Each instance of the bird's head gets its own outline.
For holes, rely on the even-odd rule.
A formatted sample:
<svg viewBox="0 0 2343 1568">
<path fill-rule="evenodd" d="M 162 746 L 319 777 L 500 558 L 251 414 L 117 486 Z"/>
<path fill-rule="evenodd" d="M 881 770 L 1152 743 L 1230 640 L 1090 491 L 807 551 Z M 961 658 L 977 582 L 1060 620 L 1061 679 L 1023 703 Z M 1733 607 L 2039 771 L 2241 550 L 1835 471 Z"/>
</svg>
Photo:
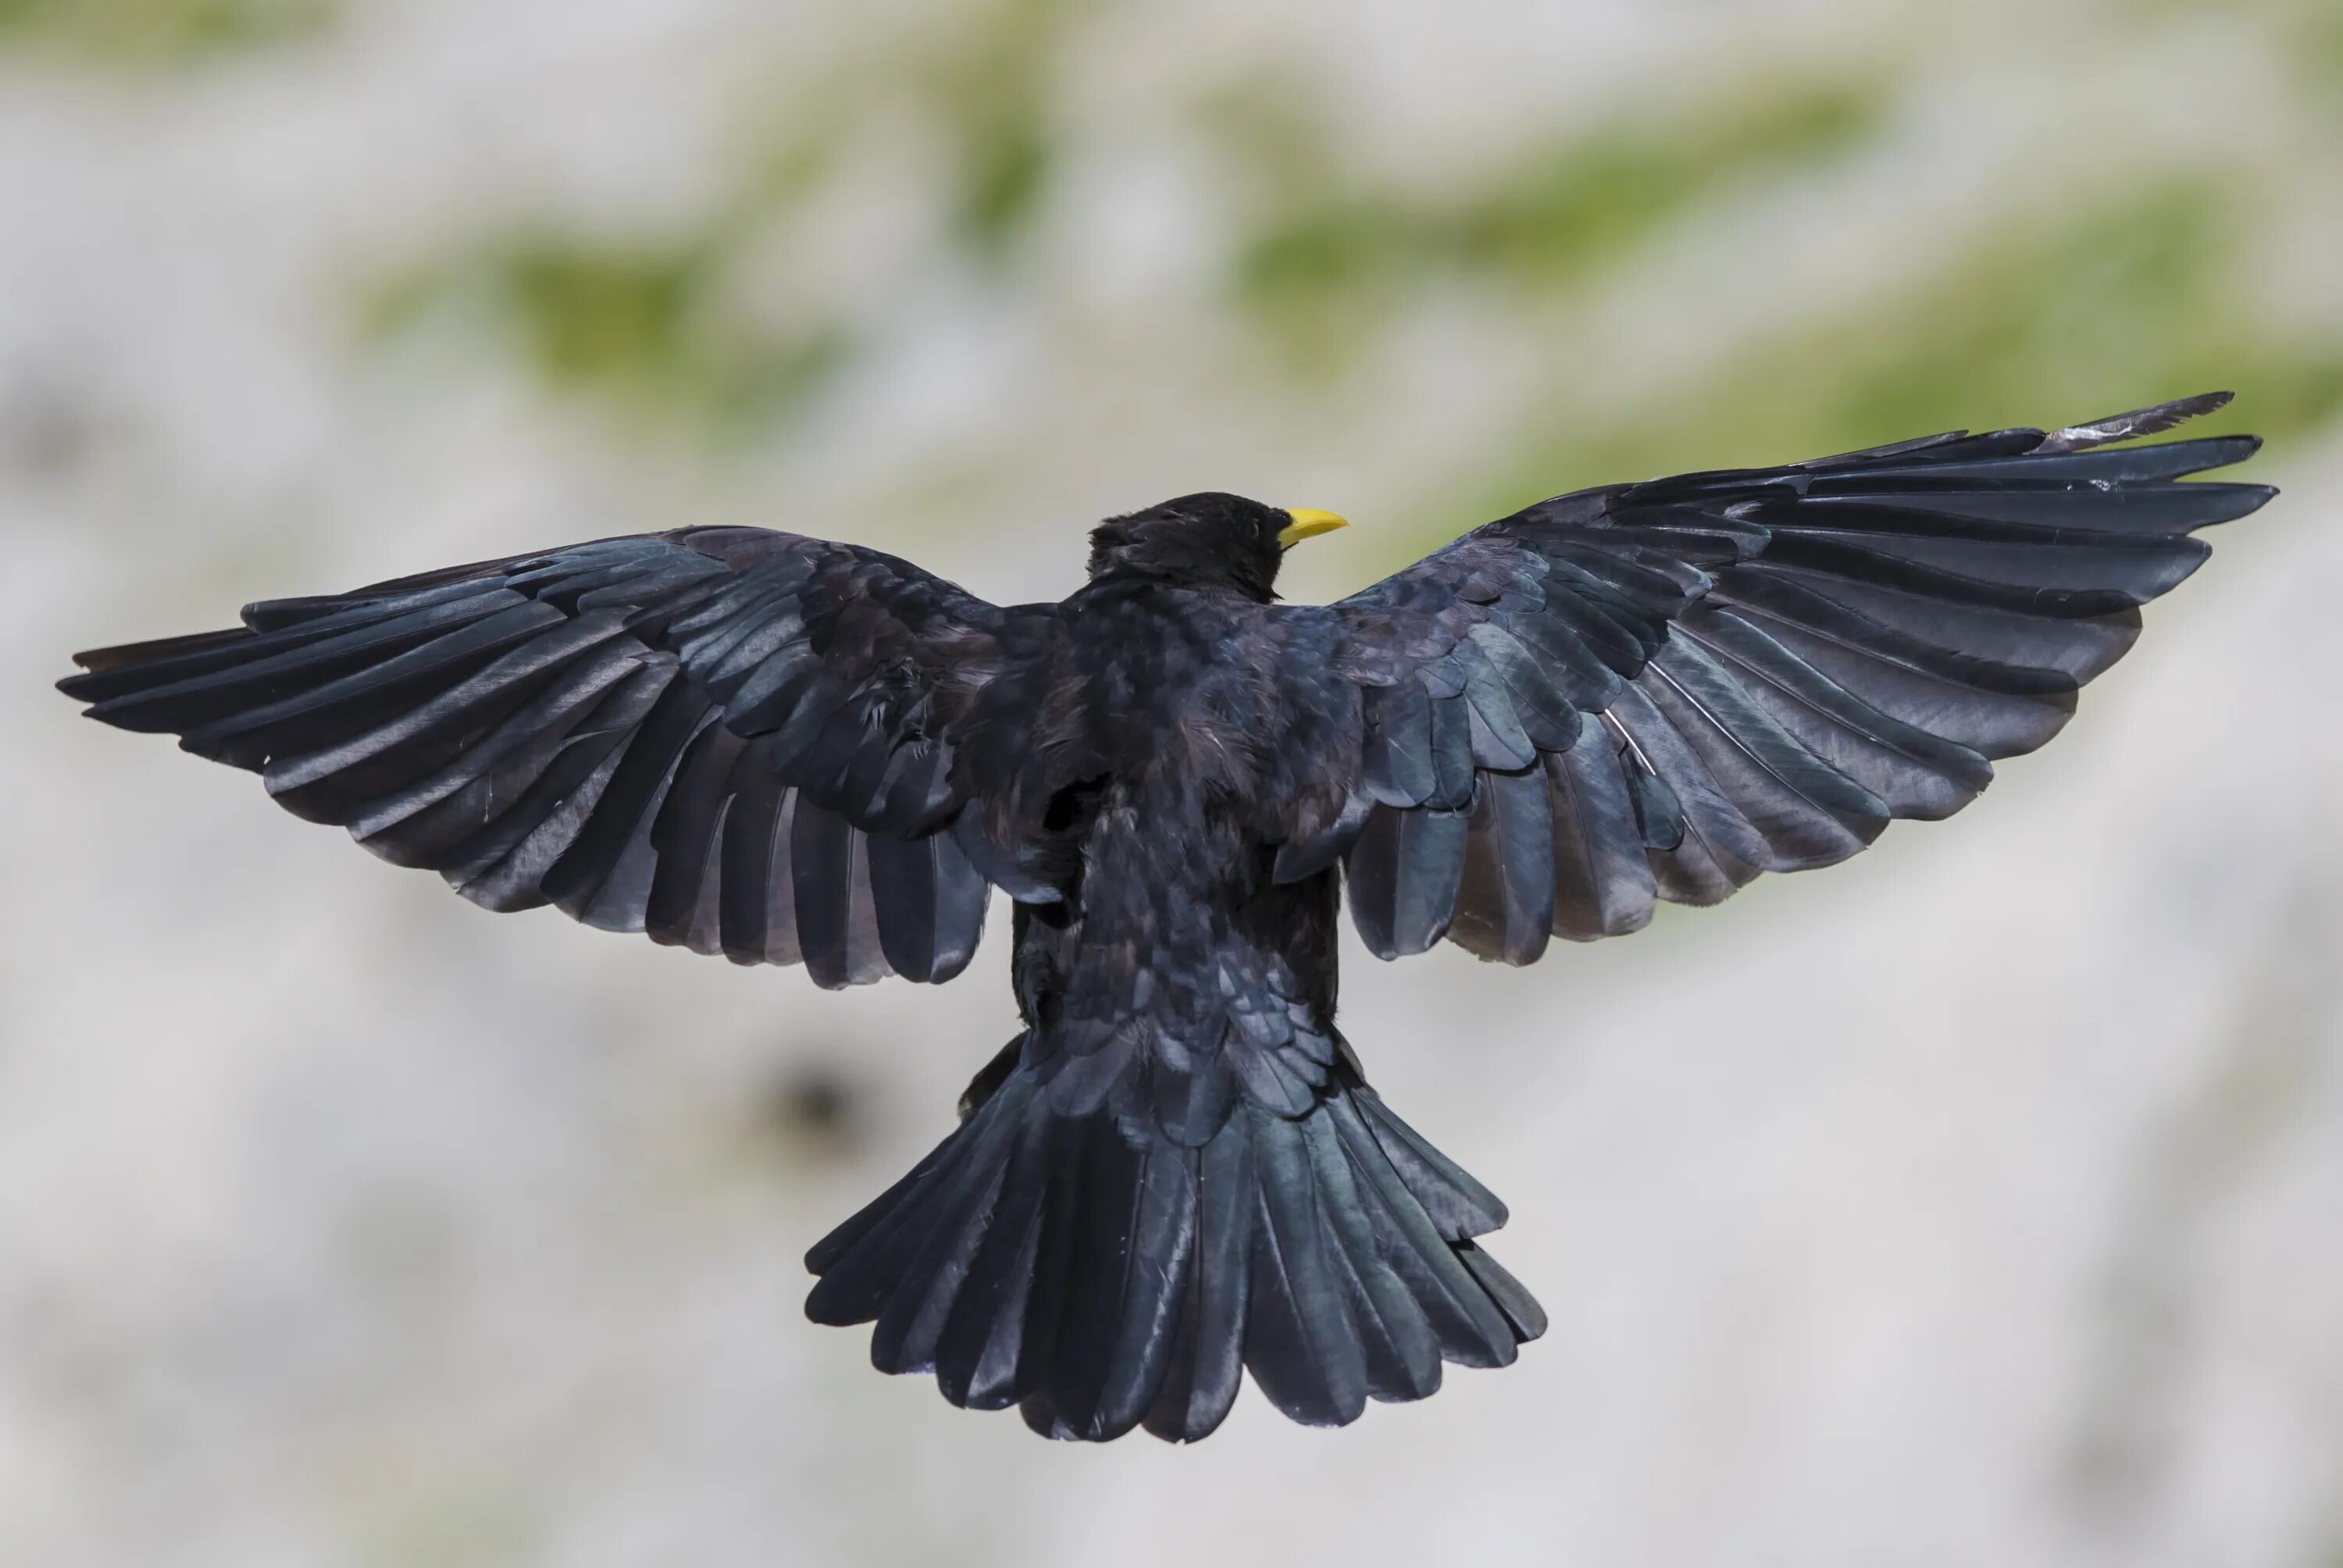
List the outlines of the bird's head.
<svg viewBox="0 0 2343 1568">
<path fill-rule="evenodd" d="M 1262 603 L 1271 600 L 1284 550 L 1302 539 L 1348 525 L 1334 513 L 1305 508 L 1287 510 L 1231 494 L 1208 492 L 1179 498 L 1126 516 L 1108 519 L 1091 531 L 1091 580 L 1121 576 L 1138 577 L 1179 587 L 1231 588 Z"/>
</svg>

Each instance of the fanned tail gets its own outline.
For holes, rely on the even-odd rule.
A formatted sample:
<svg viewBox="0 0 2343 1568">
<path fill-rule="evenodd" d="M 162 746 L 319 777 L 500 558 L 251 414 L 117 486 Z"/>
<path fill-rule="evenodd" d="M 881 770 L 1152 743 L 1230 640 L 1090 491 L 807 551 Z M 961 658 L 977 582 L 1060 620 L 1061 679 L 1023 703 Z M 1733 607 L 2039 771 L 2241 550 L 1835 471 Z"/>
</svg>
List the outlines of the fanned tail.
<svg viewBox="0 0 2343 1568">
<path fill-rule="evenodd" d="M 1535 1300 L 1471 1239 L 1503 1224 L 1504 1207 L 1341 1069 L 1308 1112 L 1289 1120 L 1244 1101 L 1200 1149 L 1174 1142 L 1149 1118 L 1053 1111 L 1039 1075 L 1021 1064 L 909 1175 L 812 1249 L 807 1264 L 820 1278 L 806 1308 L 813 1321 L 843 1326 L 875 1321 L 871 1359 L 882 1372 L 934 1373 L 946 1399 L 973 1410 L 1018 1406 L 1033 1430 L 1063 1440 L 1110 1441 L 1141 1424 L 1165 1441 L 1196 1442 L 1220 1426 L 1247 1371 L 1279 1410 L 1307 1425 L 1342 1425 L 1359 1417 L 1367 1400 L 1415 1401 L 1439 1389 L 1443 1363 L 1504 1366 L 1546 1326 Z"/>
</svg>

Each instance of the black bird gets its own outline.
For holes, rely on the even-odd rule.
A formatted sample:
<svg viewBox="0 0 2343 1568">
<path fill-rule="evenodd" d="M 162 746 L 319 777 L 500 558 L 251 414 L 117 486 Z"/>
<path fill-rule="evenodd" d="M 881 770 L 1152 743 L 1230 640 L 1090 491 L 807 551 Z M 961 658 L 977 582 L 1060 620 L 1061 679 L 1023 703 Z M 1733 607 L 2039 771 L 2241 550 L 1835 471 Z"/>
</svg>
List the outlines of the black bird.
<svg viewBox="0 0 2343 1568">
<path fill-rule="evenodd" d="M 1448 940 L 1508 964 L 1645 924 L 1656 900 L 1714 904 L 1757 875 L 1839 862 L 1898 818 L 1944 818 L 1986 788 L 1991 760 L 2040 746 L 2138 633 L 2139 611 L 2207 555 L 2192 530 L 2255 511 L 2268 487 L 2177 480 L 2247 457 L 2250 436 L 2117 447 L 2227 402 L 2218 393 L 2066 429 L 1948 434 L 1777 468 L 1701 473 L 1579 492 L 1526 507 L 1338 604 L 1282 605 L 1273 591 L 1283 548 L 1342 519 L 1200 493 L 1108 521 L 1092 531 L 1089 583 L 1061 603 L 995 607 L 900 559 L 859 547 L 745 528 L 683 528 L 441 570 L 338 595 L 255 603 L 238 628 L 85 653 L 63 688 L 99 719 L 261 774 L 278 802 L 499 911 L 552 904 L 584 922 L 750 963 L 803 964 L 819 985 L 951 979 L 970 960 L 994 886 L 1013 900 L 1013 984 L 1025 1028 L 970 1084 L 957 1129 L 909 1174 L 811 1250 L 813 1320 L 869 1323 L 880 1369 L 932 1372 L 953 1404 L 1021 1411 L 1052 1437 L 1202 1439 L 1223 1421 L 1246 1368 L 1279 1410 L 1318 1425 L 1435 1392 L 1443 1364 L 1504 1365 L 1546 1322 L 1534 1298 L 1474 1242 L 1506 1210 L 1376 1096 L 1335 1023 L 1337 905 L 1385 960 Z"/>
</svg>

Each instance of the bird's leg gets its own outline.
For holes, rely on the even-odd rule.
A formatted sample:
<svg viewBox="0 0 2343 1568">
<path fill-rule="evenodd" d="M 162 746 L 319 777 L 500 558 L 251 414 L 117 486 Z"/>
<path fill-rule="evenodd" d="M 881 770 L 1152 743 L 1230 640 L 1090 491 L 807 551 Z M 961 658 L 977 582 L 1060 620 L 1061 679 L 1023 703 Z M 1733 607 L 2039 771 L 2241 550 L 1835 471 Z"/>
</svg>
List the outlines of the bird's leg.
<svg viewBox="0 0 2343 1568">
<path fill-rule="evenodd" d="M 958 1116 L 963 1122 L 993 1096 L 1018 1064 L 1025 1043 L 1025 1037 L 1021 1035 L 1013 1039 L 972 1078 L 958 1101 Z"/>
</svg>

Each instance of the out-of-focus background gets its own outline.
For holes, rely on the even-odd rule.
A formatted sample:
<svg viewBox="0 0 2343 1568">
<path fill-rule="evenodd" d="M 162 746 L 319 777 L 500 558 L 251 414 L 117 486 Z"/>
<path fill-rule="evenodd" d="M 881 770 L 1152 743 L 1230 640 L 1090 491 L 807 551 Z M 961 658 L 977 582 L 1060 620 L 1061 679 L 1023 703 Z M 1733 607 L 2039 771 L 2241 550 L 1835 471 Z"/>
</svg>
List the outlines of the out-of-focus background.
<svg viewBox="0 0 2343 1568">
<path fill-rule="evenodd" d="M 11 1568 L 906 1563 L 2304 1564 L 2343 1563 L 2343 8 L 2328 0 L 1739 0 L 1079 2 L 1073 0 L 0 0 L 0 1560 Z M 80 721 L 48 688 L 75 648 L 228 623 L 238 605 L 579 538 L 696 522 L 763 523 L 895 548 L 998 600 L 1066 592 L 1096 517 L 1205 487 L 1344 510 L 1362 526 L 1299 554 L 1297 598 L 1345 592 L 1469 526 L 1562 488 L 1685 467 L 1792 459 L 1951 426 L 2062 422 L 2222 385 L 2272 446 L 2250 472 L 2288 490 L 2167 604 L 2061 739 L 1951 824 L 1899 828 L 1860 860 L 1512 972 L 1450 952 L 1390 968 L 1351 951 L 1348 1025 L 1389 1099 L 1513 1204 L 1493 1250 L 1544 1299 L 1554 1328 L 1519 1363 L 1332 1434 L 1291 1427 L 1252 1393 L 1202 1448 L 1053 1446 L 867 1368 L 865 1337 L 803 1322 L 801 1251 L 943 1133 L 961 1082 L 1011 1030 L 1001 920 L 962 982 L 843 994 L 534 916 L 495 918 L 274 809 L 253 779 Z"/>
</svg>

